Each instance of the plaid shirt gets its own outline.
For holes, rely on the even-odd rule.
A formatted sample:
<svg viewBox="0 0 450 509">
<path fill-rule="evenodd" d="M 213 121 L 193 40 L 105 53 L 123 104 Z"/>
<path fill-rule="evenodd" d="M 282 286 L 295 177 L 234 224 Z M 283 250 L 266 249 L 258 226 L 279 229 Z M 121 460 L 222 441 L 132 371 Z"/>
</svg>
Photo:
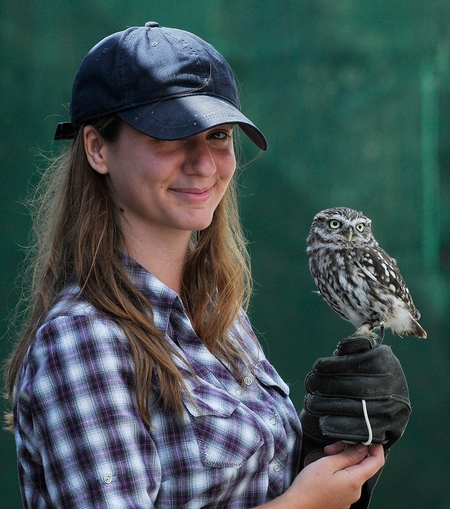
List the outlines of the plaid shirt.
<svg viewBox="0 0 450 509">
<path fill-rule="evenodd" d="M 16 387 L 14 407 L 20 485 L 25 508 L 97 508 L 120 509 L 143 508 L 251 508 L 279 496 L 292 482 L 298 469 L 301 436 L 300 423 L 288 395 L 288 388 L 265 358 L 246 317 L 235 323 L 230 333 L 245 344 L 247 357 L 258 360 L 244 370 L 245 391 L 224 365 L 208 351 L 193 330 L 178 295 L 129 258 L 125 256 L 124 264 L 131 279 L 151 302 L 157 327 L 165 332 L 167 341 L 195 369 L 196 378 L 177 360 L 193 400 L 183 394 L 185 412 L 182 418 L 164 409 L 155 389 L 150 403 L 152 427 L 145 426 L 138 411 L 135 398 L 133 357 L 123 331 L 110 319 L 101 314 L 88 303 L 77 298 L 78 287 L 68 288 L 40 328 L 24 362 Z"/>
</svg>

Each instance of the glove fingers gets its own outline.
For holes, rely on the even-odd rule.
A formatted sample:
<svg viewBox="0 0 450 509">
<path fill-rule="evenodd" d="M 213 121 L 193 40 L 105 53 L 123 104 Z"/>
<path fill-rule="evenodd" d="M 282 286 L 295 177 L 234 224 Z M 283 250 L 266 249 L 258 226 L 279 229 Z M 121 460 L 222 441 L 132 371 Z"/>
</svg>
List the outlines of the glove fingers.
<svg viewBox="0 0 450 509">
<path fill-rule="evenodd" d="M 380 372 L 377 374 L 357 374 L 347 373 L 331 375 L 316 371 L 307 374 L 305 381 L 305 386 L 308 393 L 320 395 L 327 395 L 342 398 L 347 398 L 370 399 L 390 397 L 397 388 L 395 382 L 395 378 L 392 372 Z"/>
<path fill-rule="evenodd" d="M 366 441 L 369 435 L 369 430 L 366 422 L 363 417 L 326 416 L 319 418 L 319 424 L 320 430 L 325 437 L 335 440 Z M 371 417 L 369 412 L 369 421 L 371 429 L 373 443 L 385 444 L 389 442 L 392 446 L 402 435 L 409 419 L 409 412 L 406 408 L 402 408 L 389 423 L 379 416 Z"/>
<path fill-rule="evenodd" d="M 367 408 L 370 414 L 380 416 L 381 419 L 386 419 L 392 417 L 399 410 L 404 407 L 411 409 L 409 400 L 401 396 L 395 395 L 391 397 L 379 398 L 373 400 L 361 397 L 355 398 L 329 397 L 318 395 L 307 394 L 304 399 L 304 407 L 308 413 L 319 415 L 333 415 L 356 416 L 362 416 L 362 399 L 366 400 Z"/>
<path fill-rule="evenodd" d="M 332 441 L 339 440 L 366 441 L 369 435 L 369 431 L 364 416 L 361 400 L 347 399 L 338 400 L 313 396 L 305 397 L 304 408 L 301 416 L 304 433 L 316 439 Z M 400 438 L 408 422 L 410 414 L 410 404 L 402 398 L 402 400 L 390 399 L 370 401 L 366 402 L 368 416 L 372 433 L 372 442 L 384 444 L 388 442 L 393 443 Z M 324 399 L 326 401 L 327 415 L 323 414 Z"/>
</svg>

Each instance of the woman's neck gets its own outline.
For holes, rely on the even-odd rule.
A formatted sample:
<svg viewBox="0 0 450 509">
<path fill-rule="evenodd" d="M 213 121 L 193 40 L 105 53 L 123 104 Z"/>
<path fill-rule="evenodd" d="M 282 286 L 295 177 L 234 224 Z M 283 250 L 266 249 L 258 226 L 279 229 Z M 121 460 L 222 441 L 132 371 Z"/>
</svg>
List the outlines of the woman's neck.
<svg viewBox="0 0 450 509">
<path fill-rule="evenodd" d="M 180 294 L 181 290 L 183 273 L 185 265 L 187 251 L 189 246 L 190 232 L 176 232 L 172 235 L 168 235 L 167 232 L 162 236 L 128 236 L 126 244 L 126 251 L 140 264 L 171 289 Z"/>
</svg>

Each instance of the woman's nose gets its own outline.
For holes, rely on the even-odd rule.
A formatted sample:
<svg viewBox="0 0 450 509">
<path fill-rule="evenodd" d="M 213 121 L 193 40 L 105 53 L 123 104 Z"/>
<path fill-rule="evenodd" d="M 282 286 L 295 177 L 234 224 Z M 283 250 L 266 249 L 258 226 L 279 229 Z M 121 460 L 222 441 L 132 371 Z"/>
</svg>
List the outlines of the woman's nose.
<svg viewBox="0 0 450 509">
<path fill-rule="evenodd" d="M 188 174 L 195 174 L 203 176 L 209 176 L 216 172 L 216 166 L 212 151 L 206 139 L 202 139 L 201 137 L 193 136 L 189 141 L 186 147 L 186 158 L 182 169 Z"/>
</svg>

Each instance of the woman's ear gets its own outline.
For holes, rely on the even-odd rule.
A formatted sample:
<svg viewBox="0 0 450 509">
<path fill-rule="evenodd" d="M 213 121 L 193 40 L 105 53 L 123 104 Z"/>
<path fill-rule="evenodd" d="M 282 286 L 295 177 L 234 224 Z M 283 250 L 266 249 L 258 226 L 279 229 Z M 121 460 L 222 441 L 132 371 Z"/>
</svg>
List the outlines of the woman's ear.
<svg viewBox="0 0 450 509">
<path fill-rule="evenodd" d="M 109 173 L 106 156 L 107 148 L 105 141 L 98 132 L 91 124 L 84 127 L 83 133 L 84 147 L 87 159 L 91 167 L 100 174 L 105 174 Z"/>
</svg>

